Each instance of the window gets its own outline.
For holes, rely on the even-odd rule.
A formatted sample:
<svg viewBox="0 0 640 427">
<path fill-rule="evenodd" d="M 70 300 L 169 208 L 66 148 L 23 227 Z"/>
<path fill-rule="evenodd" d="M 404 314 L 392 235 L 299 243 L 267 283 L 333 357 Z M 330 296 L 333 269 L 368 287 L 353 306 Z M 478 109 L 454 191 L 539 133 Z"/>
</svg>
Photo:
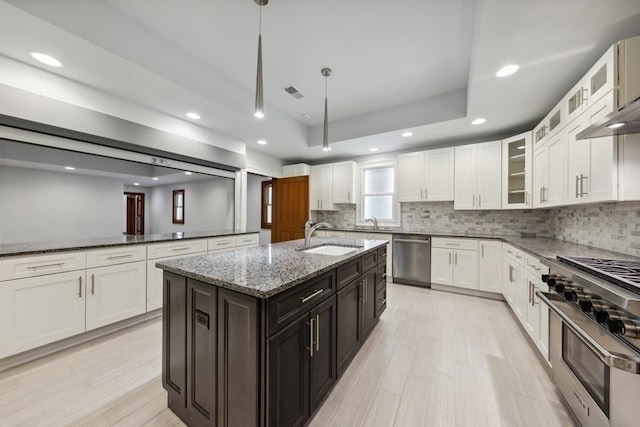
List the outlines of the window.
<svg viewBox="0 0 640 427">
<path fill-rule="evenodd" d="M 172 214 L 174 224 L 184 224 L 185 197 L 185 189 L 175 190 L 173 192 L 173 216 Z"/>
<path fill-rule="evenodd" d="M 368 165 L 361 168 L 362 172 L 361 205 L 359 219 L 361 222 L 368 218 L 374 217 L 380 222 L 390 224 L 395 224 L 399 221 L 398 206 L 396 202 L 395 188 L 396 186 L 395 178 L 396 172 L 396 167 L 395 163 L 385 163 L 383 164 Z"/>
<path fill-rule="evenodd" d="M 273 186 L 271 181 L 262 181 L 262 198 L 261 221 L 261 228 L 266 229 L 270 229 L 272 224 L 273 208 Z"/>
</svg>

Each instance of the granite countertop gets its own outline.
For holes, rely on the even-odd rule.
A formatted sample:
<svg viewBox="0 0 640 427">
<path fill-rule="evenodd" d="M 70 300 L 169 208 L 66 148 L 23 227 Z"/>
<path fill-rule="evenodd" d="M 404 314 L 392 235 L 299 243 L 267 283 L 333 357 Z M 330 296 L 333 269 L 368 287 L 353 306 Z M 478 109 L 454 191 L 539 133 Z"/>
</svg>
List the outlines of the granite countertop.
<svg viewBox="0 0 640 427">
<path fill-rule="evenodd" d="M 166 261 L 156 263 L 157 267 L 176 274 L 260 298 L 267 298 L 282 292 L 360 256 L 367 251 L 384 246 L 387 240 L 377 240 L 313 237 L 311 247 L 330 244 L 341 246 L 359 246 L 352 252 L 339 256 L 312 254 L 296 250 L 304 245 L 304 240 L 297 240 L 256 247 L 240 248 L 218 253 Z"/>
<path fill-rule="evenodd" d="M 212 231 L 193 232 L 158 234 L 151 234 L 139 236 L 133 235 L 127 235 L 99 238 L 82 239 L 61 241 L 33 242 L 22 243 L 0 244 L 0 257 L 38 254 L 67 251 L 93 249 L 118 246 L 164 242 L 186 240 L 233 235 L 239 235 L 258 232 L 256 231 L 210 230 Z"/>
</svg>

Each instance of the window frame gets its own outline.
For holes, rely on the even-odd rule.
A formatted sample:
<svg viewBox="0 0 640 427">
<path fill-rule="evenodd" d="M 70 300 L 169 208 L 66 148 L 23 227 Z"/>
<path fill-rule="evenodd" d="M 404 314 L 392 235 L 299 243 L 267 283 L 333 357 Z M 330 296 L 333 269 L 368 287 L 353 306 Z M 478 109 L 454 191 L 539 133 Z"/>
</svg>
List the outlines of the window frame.
<svg viewBox="0 0 640 427">
<path fill-rule="evenodd" d="M 273 181 L 267 180 L 262 182 L 261 203 L 261 229 L 271 229 L 273 221 Z M 272 221 L 268 223 L 268 218 L 267 214 L 269 205 L 271 207 Z M 268 203 L 268 192 L 271 188 L 271 203 Z"/>
<path fill-rule="evenodd" d="M 179 189 L 177 190 L 173 190 L 172 195 L 172 224 L 185 224 L 185 189 Z M 182 194 L 182 205 L 180 206 L 177 205 L 177 196 Z M 177 216 L 178 209 L 181 209 L 182 213 L 182 219 L 178 219 Z"/>
<path fill-rule="evenodd" d="M 392 220 L 386 220 L 378 219 L 378 226 L 391 227 L 397 227 L 401 225 L 400 210 L 400 204 L 397 200 L 397 161 L 393 160 L 394 161 L 384 161 L 367 163 L 358 165 L 359 169 L 359 202 L 356 207 L 356 225 L 361 226 L 368 226 L 372 223 L 366 221 L 364 215 L 364 205 L 365 197 L 374 195 L 365 194 L 365 172 L 370 169 L 393 168 L 394 178 L 394 183 L 392 197 Z"/>
</svg>

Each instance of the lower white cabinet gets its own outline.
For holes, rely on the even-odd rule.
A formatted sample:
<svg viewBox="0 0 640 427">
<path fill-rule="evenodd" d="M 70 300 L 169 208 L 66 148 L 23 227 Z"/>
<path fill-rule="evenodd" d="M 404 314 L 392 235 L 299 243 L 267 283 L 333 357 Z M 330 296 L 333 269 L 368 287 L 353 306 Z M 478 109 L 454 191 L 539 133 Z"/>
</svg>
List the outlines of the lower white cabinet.
<svg viewBox="0 0 640 427">
<path fill-rule="evenodd" d="M 505 273 L 504 296 L 514 312 L 520 320 L 524 319 L 524 312 L 525 306 L 524 302 L 525 292 L 524 269 L 522 262 L 517 257 L 523 258 L 522 253 L 508 245 L 505 245 Z"/>
<path fill-rule="evenodd" d="M 432 249 L 431 282 L 437 284 L 459 287 L 469 289 L 478 289 L 478 260 L 477 241 L 472 239 L 444 239 L 434 238 L 432 241 Z"/>
<path fill-rule="evenodd" d="M 502 293 L 502 278 L 503 242 L 496 240 L 479 240 L 479 247 L 478 280 L 478 289 L 487 292 Z"/>
<path fill-rule="evenodd" d="M 141 314 L 146 311 L 146 261 L 138 262 L 88 269 L 87 274 L 86 317 L 86 330 L 90 330 Z"/>
<path fill-rule="evenodd" d="M 527 270 L 525 277 L 525 310 L 524 323 L 525 329 L 532 339 L 544 357 L 548 360 L 549 354 L 548 344 L 549 340 L 549 310 L 540 300 L 534 292 L 539 291 L 548 292 L 548 287 L 541 280 L 540 276 L 533 274 Z"/>
<path fill-rule="evenodd" d="M 8 281 L 0 283 L 0 358 L 15 354 L 81 333 L 85 330 L 85 299 L 86 295 L 85 270 L 81 270 Z"/>
</svg>

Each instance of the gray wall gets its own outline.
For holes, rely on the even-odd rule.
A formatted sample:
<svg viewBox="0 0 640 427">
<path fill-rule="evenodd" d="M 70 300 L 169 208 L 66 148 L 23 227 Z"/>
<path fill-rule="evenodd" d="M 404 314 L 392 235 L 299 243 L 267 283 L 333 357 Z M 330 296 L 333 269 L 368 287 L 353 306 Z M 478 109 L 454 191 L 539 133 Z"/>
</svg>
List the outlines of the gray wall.
<svg viewBox="0 0 640 427">
<path fill-rule="evenodd" d="M 218 177 L 200 181 L 155 187 L 150 190 L 151 197 L 147 204 L 150 214 L 150 234 L 181 232 L 189 232 L 219 230 L 232 230 L 234 222 L 234 180 Z M 178 189 L 185 189 L 185 224 L 172 224 L 172 191 Z"/>
<path fill-rule="evenodd" d="M 254 231 L 259 230 L 260 238 L 259 244 L 263 245 L 271 243 L 271 229 L 261 229 L 262 189 L 262 181 L 271 181 L 271 178 L 253 174 L 247 174 L 247 231 Z"/>
<path fill-rule="evenodd" d="M 59 172 L 21 168 L 0 165 L 0 227 L 2 231 L 0 243 L 13 243 L 39 241 L 78 239 L 121 235 L 123 230 L 122 218 L 124 185 L 121 180 L 83 175 L 70 172 Z"/>
</svg>

